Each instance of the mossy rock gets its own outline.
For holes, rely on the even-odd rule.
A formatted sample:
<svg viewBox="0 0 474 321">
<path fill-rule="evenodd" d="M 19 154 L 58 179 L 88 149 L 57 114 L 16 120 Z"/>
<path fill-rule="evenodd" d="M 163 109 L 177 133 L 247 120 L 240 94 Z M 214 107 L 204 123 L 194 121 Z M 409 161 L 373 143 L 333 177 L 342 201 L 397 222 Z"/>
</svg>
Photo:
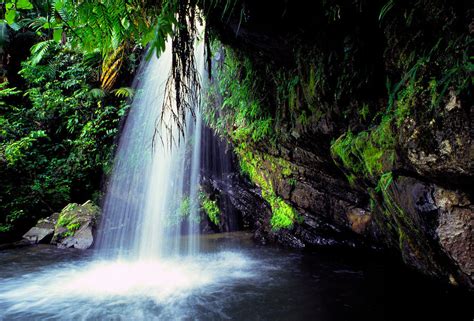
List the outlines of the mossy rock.
<svg viewBox="0 0 474 321">
<path fill-rule="evenodd" d="M 97 219 L 100 215 L 100 208 L 90 201 L 83 204 L 71 203 L 64 207 L 60 213 L 55 226 L 55 232 L 52 243 L 57 243 L 59 247 L 65 241 L 69 239 L 67 243 L 71 245 L 71 239 L 75 237 L 78 232 L 85 229 L 90 229 L 91 233 L 87 233 L 92 236 L 92 230 L 96 227 Z"/>
</svg>

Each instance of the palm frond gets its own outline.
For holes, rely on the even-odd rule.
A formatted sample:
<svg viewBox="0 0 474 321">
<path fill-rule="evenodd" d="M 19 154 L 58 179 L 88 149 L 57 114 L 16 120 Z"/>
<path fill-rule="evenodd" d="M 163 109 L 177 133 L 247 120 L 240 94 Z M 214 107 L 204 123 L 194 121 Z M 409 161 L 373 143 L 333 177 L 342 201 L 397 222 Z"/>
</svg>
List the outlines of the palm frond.
<svg viewBox="0 0 474 321">
<path fill-rule="evenodd" d="M 118 49 L 113 52 L 104 59 L 102 65 L 102 71 L 100 79 L 101 83 L 101 87 L 105 90 L 110 90 L 113 86 L 116 80 L 119 73 L 120 68 L 123 62 L 125 45 L 121 45 Z"/>
</svg>

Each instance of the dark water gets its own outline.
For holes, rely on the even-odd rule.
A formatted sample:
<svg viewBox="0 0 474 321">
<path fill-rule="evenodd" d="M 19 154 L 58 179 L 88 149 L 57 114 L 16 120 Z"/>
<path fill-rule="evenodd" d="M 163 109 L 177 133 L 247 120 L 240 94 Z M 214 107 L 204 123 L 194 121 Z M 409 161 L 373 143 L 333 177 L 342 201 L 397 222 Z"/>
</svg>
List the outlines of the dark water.
<svg viewBox="0 0 474 321">
<path fill-rule="evenodd" d="M 31 247 L 0 252 L 0 320 L 305 320 L 336 321 L 349 320 L 473 320 L 472 305 L 466 294 L 449 293 L 392 262 L 385 262 L 379 257 L 356 255 L 333 251 L 305 254 L 274 248 L 254 245 L 244 234 L 229 234 L 203 237 L 203 254 L 192 258 L 173 258 L 158 262 L 111 262 L 95 260 L 92 251 L 61 250 L 47 246 Z"/>
</svg>

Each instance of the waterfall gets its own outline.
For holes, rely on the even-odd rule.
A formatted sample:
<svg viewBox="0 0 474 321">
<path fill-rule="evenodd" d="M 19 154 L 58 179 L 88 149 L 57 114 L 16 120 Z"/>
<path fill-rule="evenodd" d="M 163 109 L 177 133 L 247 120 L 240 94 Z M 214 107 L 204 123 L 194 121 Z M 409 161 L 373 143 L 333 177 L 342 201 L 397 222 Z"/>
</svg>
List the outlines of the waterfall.
<svg viewBox="0 0 474 321">
<path fill-rule="evenodd" d="M 159 59 L 154 56 L 148 61 L 143 62 L 134 85 L 136 93 L 120 139 L 112 174 L 107 187 L 107 192 L 103 206 L 103 214 L 96 245 L 101 255 L 145 259 L 187 254 L 192 255 L 197 252 L 199 245 L 199 204 L 198 200 L 201 135 L 201 119 L 199 113 L 199 106 L 194 106 L 196 113 L 195 118 L 188 112 L 184 137 L 181 137 L 176 123 L 168 109 L 162 111 L 166 85 L 172 64 L 171 45 L 169 43 Z M 202 80 L 204 46 L 201 42 L 196 48 L 196 64 Z M 161 123 L 156 122 L 161 118 Z M 182 237 L 183 232 L 187 237 Z"/>
</svg>

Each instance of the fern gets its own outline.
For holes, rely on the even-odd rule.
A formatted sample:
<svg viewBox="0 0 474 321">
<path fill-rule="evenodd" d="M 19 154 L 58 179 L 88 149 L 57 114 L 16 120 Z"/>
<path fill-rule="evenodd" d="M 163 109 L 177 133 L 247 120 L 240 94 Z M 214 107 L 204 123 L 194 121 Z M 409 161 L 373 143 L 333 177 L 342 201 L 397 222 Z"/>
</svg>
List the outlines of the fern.
<svg viewBox="0 0 474 321">
<path fill-rule="evenodd" d="M 31 57 L 30 62 L 32 65 L 36 65 L 40 62 L 51 47 L 51 46 L 55 44 L 55 40 L 45 40 L 47 41 L 43 41 L 36 44 L 31 47 Z"/>
<path fill-rule="evenodd" d="M 134 91 L 132 88 L 128 87 L 122 87 L 113 91 L 114 95 L 120 98 L 131 98 L 133 97 L 135 92 Z"/>
<path fill-rule="evenodd" d="M 102 98 L 106 96 L 106 94 L 104 90 L 100 88 L 94 88 L 89 91 L 89 96 L 93 98 Z"/>
</svg>

